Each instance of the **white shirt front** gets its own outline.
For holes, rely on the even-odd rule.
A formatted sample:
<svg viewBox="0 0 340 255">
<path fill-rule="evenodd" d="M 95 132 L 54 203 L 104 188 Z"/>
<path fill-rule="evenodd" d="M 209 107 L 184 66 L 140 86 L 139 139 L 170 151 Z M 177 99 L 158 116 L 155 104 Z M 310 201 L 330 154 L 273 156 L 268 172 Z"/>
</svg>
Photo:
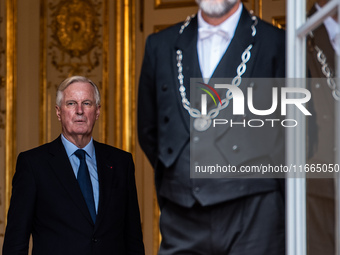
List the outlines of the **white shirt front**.
<svg viewBox="0 0 340 255">
<path fill-rule="evenodd" d="M 198 35 L 197 46 L 198 56 L 201 72 L 204 79 L 206 83 L 208 82 L 215 70 L 217 66 L 227 49 L 235 33 L 236 28 L 242 12 L 243 5 L 240 4 L 236 12 L 226 20 L 222 23 L 217 26 L 213 26 L 208 23 L 203 19 L 202 14 L 200 9 L 198 12 Z M 209 31 L 208 35 L 205 31 Z M 217 32 L 210 32 L 215 31 Z M 206 33 L 203 35 L 201 34 Z"/>
</svg>

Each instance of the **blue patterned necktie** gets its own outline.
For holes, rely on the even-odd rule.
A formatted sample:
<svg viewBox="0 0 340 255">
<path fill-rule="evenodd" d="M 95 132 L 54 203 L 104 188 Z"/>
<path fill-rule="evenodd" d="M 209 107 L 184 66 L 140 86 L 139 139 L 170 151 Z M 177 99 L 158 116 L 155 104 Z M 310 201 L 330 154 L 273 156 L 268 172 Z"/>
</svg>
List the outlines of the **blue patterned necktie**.
<svg viewBox="0 0 340 255">
<path fill-rule="evenodd" d="M 83 149 L 79 149 L 73 153 L 80 159 L 80 163 L 78 172 L 77 177 L 78 183 L 82 192 L 88 208 L 92 218 L 93 222 L 95 222 L 96 218 L 96 213 L 94 199 L 92 185 L 89 172 L 88 167 L 85 159 L 86 153 Z"/>
</svg>

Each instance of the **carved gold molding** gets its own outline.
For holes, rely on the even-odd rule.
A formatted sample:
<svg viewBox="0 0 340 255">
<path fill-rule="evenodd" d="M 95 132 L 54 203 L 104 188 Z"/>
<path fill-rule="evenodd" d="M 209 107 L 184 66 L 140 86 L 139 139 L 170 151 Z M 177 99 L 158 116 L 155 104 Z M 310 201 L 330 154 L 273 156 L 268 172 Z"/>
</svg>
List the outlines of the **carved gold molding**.
<svg viewBox="0 0 340 255">
<path fill-rule="evenodd" d="M 262 20 L 263 14 L 263 4 L 262 0 L 259 0 L 258 6 L 259 14 L 259 18 L 261 18 Z M 255 0 L 254 1 L 254 6 L 255 4 Z"/>
<path fill-rule="evenodd" d="M 49 24 L 52 34 L 52 40 L 48 46 L 50 50 L 49 52 L 52 56 L 52 64 L 59 72 L 63 72 L 66 68 L 69 76 L 87 72 L 89 73 L 95 68 L 99 66 L 101 52 L 101 37 L 99 33 L 101 24 L 99 20 L 101 4 L 90 0 L 62 0 L 58 3 L 52 2 L 49 3 L 49 7 L 51 11 L 51 23 Z"/>
<path fill-rule="evenodd" d="M 1 34 L 0 37 L 0 132 L 0 148 L 4 145 L 5 133 L 5 126 L 6 102 L 5 93 L 6 95 L 5 71 L 4 64 L 5 60 L 6 52 L 4 44 L 4 34 Z M 0 184 L 0 208 L 4 209 L 0 213 L 0 238 L 4 237 L 4 227 L 3 229 L 5 218 L 5 206 L 3 201 L 6 199 L 4 191 L 5 189 L 5 182 Z M 0 173 L 3 179 L 5 178 L 5 165 L 3 160 L 0 167 Z M 0 20 L 0 32 L 4 27 L 3 20 L 2 16 L 5 14 L 1 13 Z M 5 158 L 5 150 L 1 148 L 1 153 L 0 158 Z M 2 6 L 3 2 L 0 2 L 0 11 Z M 4 199 L 2 198 L 4 194 Z"/>
<path fill-rule="evenodd" d="M 40 40 L 42 44 L 40 55 L 40 140 L 41 144 L 51 140 L 51 124 L 54 109 L 50 109 L 53 104 L 56 90 L 59 83 L 64 79 L 73 75 L 82 75 L 94 80 L 101 92 L 102 98 L 101 104 L 102 106 L 101 116 L 98 121 L 99 129 L 99 141 L 107 143 L 108 121 L 107 101 L 108 85 L 108 61 L 109 43 L 108 0 L 62 0 L 58 1 L 46 0 L 40 0 L 41 13 L 40 24 Z"/>
<path fill-rule="evenodd" d="M 101 97 L 101 117 L 99 123 L 100 135 L 102 143 L 108 143 L 108 125 L 109 119 L 108 114 L 109 116 L 108 103 L 108 95 L 109 73 L 108 67 L 109 65 L 109 4 L 108 0 L 103 0 L 103 24 L 102 47 L 102 60 L 103 64 L 102 69 Z"/>
<path fill-rule="evenodd" d="M 117 147 L 130 152 L 133 154 L 135 153 L 136 107 L 135 69 L 135 1 L 131 0 L 117 0 L 115 7 L 115 20 L 116 28 L 115 33 L 116 37 L 115 46 L 115 92 L 114 141 L 114 145 Z"/>
<path fill-rule="evenodd" d="M 16 145 L 16 76 L 17 71 L 16 68 L 16 29 L 17 5 L 16 1 L 11 0 L 7 0 L 6 3 L 6 119 L 5 128 L 6 132 L 5 136 L 6 150 L 5 148 L 6 154 L 5 158 L 6 164 L 6 199 L 5 203 L 6 215 L 9 207 L 10 198 L 11 194 L 11 183 L 14 172 L 15 167 Z"/>
<path fill-rule="evenodd" d="M 39 108 L 39 116 L 40 114 L 39 123 L 39 143 L 42 144 L 47 141 L 48 133 L 47 124 L 48 122 L 46 117 L 47 113 L 47 69 L 46 65 L 47 53 L 46 49 L 47 21 L 47 0 L 41 0 L 40 3 L 40 40 L 41 44 L 40 51 L 40 82 L 39 99 L 40 103 Z"/>
<path fill-rule="evenodd" d="M 5 87 L 6 89 L 5 77 L 0 72 L 0 129 L 5 129 L 5 116 L 6 112 L 5 103 L 3 103 L 4 98 L 3 98 L 5 94 L 4 93 Z M 3 68 L 3 56 L 5 56 L 6 50 L 4 44 L 3 38 L 1 36 L 0 38 L 0 69 L 2 72 Z M 0 16 L 0 24 L 2 24 L 3 20 L 2 16 L 1 18 Z M 0 147 L 2 146 L 1 139 L 0 141 Z"/>
</svg>

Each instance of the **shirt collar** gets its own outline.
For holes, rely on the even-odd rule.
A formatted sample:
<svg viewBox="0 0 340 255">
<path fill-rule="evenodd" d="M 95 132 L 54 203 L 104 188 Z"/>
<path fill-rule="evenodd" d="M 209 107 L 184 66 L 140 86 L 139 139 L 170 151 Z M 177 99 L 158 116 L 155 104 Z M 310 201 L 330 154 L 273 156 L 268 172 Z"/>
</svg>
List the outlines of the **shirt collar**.
<svg viewBox="0 0 340 255">
<path fill-rule="evenodd" d="M 71 157 L 77 149 L 79 149 L 78 147 L 71 142 L 65 138 L 63 134 L 61 134 L 61 139 L 67 153 L 68 157 Z M 89 143 L 83 148 L 82 149 L 86 151 L 87 155 L 91 158 L 94 158 L 95 154 L 94 156 L 95 151 L 93 142 L 93 138 L 91 136 L 91 139 Z"/>
<path fill-rule="evenodd" d="M 235 13 L 234 13 L 227 19 L 223 22 L 217 26 L 213 26 L 208 23 L 203 19 L 202 15 L 202 11 L 200 10 L 199 9 L 197 17 L 198 19 L 198 28 L 208 28 L 213 27 L 218 28 L 228 33 L 230 40 L 234 35 L 238 22 L 240 18 L 243 7 L 243 5 L 244 4 L 240 3 L 238 8 Z"/>
</svg>

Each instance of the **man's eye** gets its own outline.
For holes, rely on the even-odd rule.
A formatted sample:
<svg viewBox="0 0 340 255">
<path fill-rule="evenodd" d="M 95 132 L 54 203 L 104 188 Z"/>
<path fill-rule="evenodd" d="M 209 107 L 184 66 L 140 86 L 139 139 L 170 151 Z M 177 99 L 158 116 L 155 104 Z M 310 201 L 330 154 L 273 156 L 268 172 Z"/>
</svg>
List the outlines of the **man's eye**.
<svg viewBox="0 0 340 255">
<path fill-rule="evenodd" d="M 90 106 L 92 104 L 89 102 L 84 102 L 83 104 L 86 106 Z"/>
<path fill-rule="evenodd" d="M 76 104 L 73 102 L 68 102 L 67 104 L 68 106 L 72 106 Z"/>
</svg>

